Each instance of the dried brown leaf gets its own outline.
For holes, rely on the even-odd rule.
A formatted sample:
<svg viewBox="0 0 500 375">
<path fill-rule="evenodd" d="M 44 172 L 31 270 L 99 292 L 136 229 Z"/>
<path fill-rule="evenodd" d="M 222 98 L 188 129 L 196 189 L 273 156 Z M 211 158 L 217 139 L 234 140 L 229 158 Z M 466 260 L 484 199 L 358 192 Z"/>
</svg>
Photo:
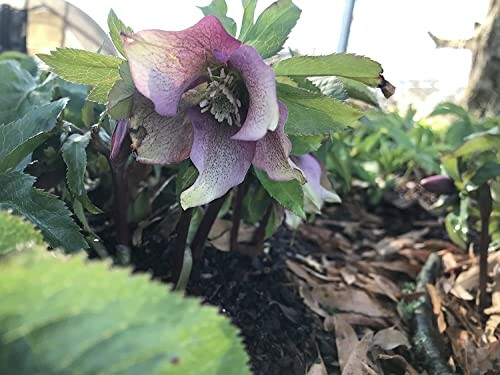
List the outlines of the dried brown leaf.
<svg viewBox="0 0 500 375">
<path fill-rule="evenodd" d="M 400 346 L 404 346 L 409 349 L 411 346 L 406 334 L 403 332 L 392 327 L 378 331 L 374 336 L 372 343 L 387 351 L 392 350 Z"/>
<path fill-rule="evenodd" d="M 346 363 L 342 371 L 342 375 L 356 375 L 373 374 L 377 374 L 372 367 L 373 365 L 369 359 L 367 355 L 368 351 L 372 344 L 373 334 L 368 332 L 358 343 L 350 354 Z"/>
<path fill-rule="evenodd" d="M 336 340 L 336 344 L 337 348 L 339 363 L 341 370 L 343 371 L 351 355 L 356 348 L 359 342 L 356 333 L 354 329 L 349 323 L 339 316 L 335 316 L 334 321 Z"/>
</svg>

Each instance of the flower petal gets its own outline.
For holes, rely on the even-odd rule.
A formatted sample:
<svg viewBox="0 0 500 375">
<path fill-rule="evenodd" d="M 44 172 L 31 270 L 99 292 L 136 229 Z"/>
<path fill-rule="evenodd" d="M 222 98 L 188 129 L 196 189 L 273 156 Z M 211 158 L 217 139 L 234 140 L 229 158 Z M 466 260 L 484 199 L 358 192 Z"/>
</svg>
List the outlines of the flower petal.
<svg viewBox="0 0 500 375">
<path fill-rule="evenodd" d="M 249 96 L 249 107 L 246 119 L 241 129 L 233 138 L 238 140 L 255 141 L 264 137 L 268 130 L 274 131 L 278 124 L 279 116 L 279 112 L 277 100 L 275 76 L 273 69 L 264 62 L 254 47 L 247 45 L 243 45 L 231 54 L 229 61 L 229 65 L 239 72 L 245 83 Z"/>
<path fill-rule="evenodd" d="M 194 131 L 194 141 L 190 156 L 192 161 L 200 174 L 193 185 L 181 194 L 181 205 L 185 209 L 206 204 L 224 195 L 231 188 L 243 182 L 255 153 L 255 143 L 230 139 L 238 129 L 218 123 L 210 114 L 202 114 L 196 109 L 191 109 L 189 113 Z"/>
<path fill-rule="evenodd" d="M 302 183 L 306 182 L 305 178 L 302 172 L 289 157 L 292 147 L 291 142 L 286 135 L 284 129 L 288 115 L 288 111 L 284 103 L 278 102 L 279 106 L 279 122 L 276 130 L 266 134 L 261 140 L 257 141 L 255 156 L 252 164 L 259 169 L 264 170 L 268 175 L 270 179 L 277 181 L 286 181 L 296 179 Z"/>
<path fill-rule="evenodd" d="M 307 182 L 304 186 L 305 200 L 305 211 L 309 213 L 318 213 L 320 212 L 324 202 L 330 202 L 337 203 L 341 201 L 339 196 L 335 193 L 324 188 L 321 183 L 330 185 L 319 161 L 312 154 L 306 154 L 293 158 L 298 167 L 304 172 Z"/>
<path fill-rule="evenodd" d="M 177 163 L 189 157 L 189 155 L 193 141 L 193 132 L 190 119 L 188 117 L 186 110 L 190 105 L 189 101 L 183 98 L 180 107 L 180 112 L 176 116 L 168 117 L 159 115 L 154 109 L 153 103 L 145 97 L 139 94 L 134 99 L 134 107 L 132 116 L 130 122 L 130 134 L 132 141 L 132 146 L 137 154 L 136 158 L 139 162 L 151 164 L 168 164 Z"/>
<path fill-rule="evenodd" d="M 208 65 L 216 61 L 214 51 L 229 55 L 240 46 L 241 42 L 229 35 L 216 17 L 212 16 L 207 16 L 191 28 L 181 31 L 144 30 L 133 34 L 123 34 L 122 39 L 134 82 L 137 89 L 154 103 L 156 112 L 162 115 L 172 116 L 176 114 L 179 101 L 183 93 L 206 75 Z"/>
<path fill-rule="evenodd" d="M 121 150 L 125 140 L 128 136 L 129 132 L 130 123 L 128 119 L 123 119 L 118 121 L 113 132 L 111 141 L 111 145 L 110 160 L 116 160 L 119 156 Z"/>
</svg>

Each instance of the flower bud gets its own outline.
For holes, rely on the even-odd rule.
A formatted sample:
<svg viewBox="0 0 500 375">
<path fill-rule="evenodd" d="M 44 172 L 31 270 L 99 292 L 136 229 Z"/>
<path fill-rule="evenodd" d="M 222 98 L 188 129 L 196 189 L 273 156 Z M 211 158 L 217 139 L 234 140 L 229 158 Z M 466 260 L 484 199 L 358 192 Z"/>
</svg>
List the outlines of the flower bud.
<svg viewBox="0 0 500 375">
<path fill-rule="evenodd" d="M 450 177 L 443 175 L 435 175 L 422 179 L 420 182 L 421 186 L 428 191 L 432 193 L 440 195 L 441 194 L 450 194 L 455 191 L 455 187 L 454 182 Z"/>
</svg>

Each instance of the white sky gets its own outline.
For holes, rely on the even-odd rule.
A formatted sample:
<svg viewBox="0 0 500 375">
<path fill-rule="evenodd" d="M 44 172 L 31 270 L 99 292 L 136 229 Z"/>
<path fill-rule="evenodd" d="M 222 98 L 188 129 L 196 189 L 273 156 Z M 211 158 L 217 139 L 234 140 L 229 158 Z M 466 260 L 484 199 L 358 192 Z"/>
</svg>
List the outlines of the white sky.
<svg viewBox="0 0 500 375">
<path fill-rule="evenodd" d="M 475 22 L 480 22 L 486 17 L 488 0 L 357 0 L 355 7 L 348 48 L 348 52 L 366 55 L 380 62 L 384 68 L 386 78 L 397 85 L 403 82 L 418 80 L 439 80 L 439 87 L 443 88 L 442 96 L 449 95 L 466 84 L 470 67 L 470 52 L 461 50 L 443 49 L 436 49 L 426 31 L 431 31 L 439 37 L 453 39 L 466 38 L 472 35 Z M 106 20 L 110 7 L 128 25 L 137 31 L 142 29 L 153 28 L 168 30 L 180 30 L 190 26 L 199 20 L 202 13 L 196 6 L 208 5 L 209 0 L 69 0 L 93 18 L 106 30 Z M 324 54 L 336 52 L 343 17 L 344 0 L 294 0 L 302 10 L 302 15 L 285 46 L 298 49 L 302 54 Z M 239 25 L 242 15 L 241 0 L 226 0 L 229 10 L 228 14 L 234 18 Z M 272 0 L 259 0 L 256 15 L 273 2 Z"/>
</svg>

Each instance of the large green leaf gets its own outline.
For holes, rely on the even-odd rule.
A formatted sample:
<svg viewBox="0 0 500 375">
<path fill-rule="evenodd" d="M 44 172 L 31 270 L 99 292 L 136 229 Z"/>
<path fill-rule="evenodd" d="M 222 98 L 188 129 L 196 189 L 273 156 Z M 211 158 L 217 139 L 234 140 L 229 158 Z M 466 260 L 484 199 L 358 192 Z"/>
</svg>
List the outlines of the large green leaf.
<svg viewBox="0 0 500 375">
<path fill-rule="evenodd" d="M 380 106 L 376 97 L 373 91 L 360 82 L 352 79 L 340 77 L 338 78 L 342 83 L 345 91 L 346 91 L 349 98 L 356 99 L 362 101 L 366 103 L 374 106 L 378 108 Z"/>
<path fill-rule="evenodd" d="M 462 119 L 468 123 L 471 123 L 471 119 L 469 113 L 462 107 L 456 104 L 448 102 L 444 102 L 437 105 L 433 111 L 429 116 L 444 115 L 454 115 Z"/>
<path fill-rule="evenodd" d="M 236 27 L 237 29 L 236 22 L 231 18 L 226 16 L 227 12 L 227 5 L 225 0 L 213 0 L 208 6 L 200 7 L 199 8 L 205 16 L 212 15 L 216 16 L 220 20 L 227 32 L 233 36 L 235 36 L 236 32 Z"/>
<path fill-rule="evenodd" d="M 17 61 L 7 60 L 0 62 L 0 124 L 8 123 L 20 118 L 35 107 L 49 103 L 52 98 L 53 83 L 51 79 L 40 82 L 21 66 Z"/>
<path fill-rule="evenodd" d="M 313 77 L 316 76 L 337 76 L 352 79 L 373 87 L 378 87 L 382 82 L 380 76 L 382 72 L 382 68 L 380 64 L 366 57 L 352 54 L 341 53 L 321 56 L 298 56 L 283 60 L 274 65 L 276 75 Z"/>
<path fill-rule="evenodd" d="M 51 52 L 51 54 L 41 54 L 37 56 L 48 65 L 56 73 L 64 79 L 75 83 L 86 84 L 94 87 L 89 96 L 89 100 L 96 101 L 100 103 L 106 103 L 108 94 L 115 82 L 120 79 L 119 68 L 123 60 L 114 56 L 107 56 L 100 54 L 77 49 L 63 48 Z"/>
<path fill-rule="evenodd" d="M 53 129 L 56 124 L 57 118 L 66 105 L 68 100 L 64 98 L 49 104 L 34 109 L 21 118 L 8 124 L 0 125 L 0 173 L 5 172 L 6 170 L 14 168 L 36 148 L 46 140 L 49 136 L 48 132 Z"/>
<path fill-rule="evenodd" d="M 278 0 L 262 12 L 251 29 L 247 33 L 242 41 L 246 44 L 253 45 L 263 58 L 267 58 L 273 56 L 281 50 L 291 31 L 300 17 L 301 11 L 291 0 Z"/>
<path fill-rule="evenodd" d="M 88 247 L 77 226 L 71 217 L 71 213 L 62 201 L 55 196 L 34 188 L 33 185 L 35 178 L 20 172 L 11 172 L 6 174 L 0 175 L 0 210 L 12 209 L 15 213 L 23 216 L 37 226 L 42 232 L 45 238 L 52 247 L 61 247 L 70 252 L 79 250 Z"/>
<path fill-rule="evenodd" d="M 88 262 L 81 256 L 67 258 L 45 252 L 27 251 L 0 262 L 0 294 L 5 302 L 0 305 L 0 373 L 5 374 L 172 374 L 250 374 L 247 364 L 248 359 L 237 331 L 226 318 L 219 314 L 216 308 L 202 305 L 199 299 L 187 298 L 150 279 L 149 275 L 132 275 L 129 270 L 111 269 L 107 262 Z"/>
<path fill-rule="evenodd" d="M 285 130 L 289 135 L 320 135 L 331 134 L 336 131 L 340 130 L 357 121 L 364 113 L 352 107 L 330 97 L 287 85 L 279 83 L 277 85 L 277 93 L 280 100 L 285 104 L 288 109 L 289 115 Z"/>
<path fill-rule="evenodd" d="M 247 32 L 251 29 L 254 24 L 254 19 L 255 9 L 257 4 L 257 0 L 242 0 L 242 3 L 244 10 L 239 38 L 241 40 L 245 40 Z"/>
<path fill-rule="evenodd" d="M 287 181 L 274 181 L 269 178 L 265 172 L 254 168 L 257 177 L 262 185 L 272 198 L 274 199 L 286 208 L 303 218 L 305 218 L 304 205 L 304 195 L 302 187 L 299 182 L 295 180 Z"/>
<path fill-rule="evenodd" d="M 109 33 L 112 41 L 114 45 L 118 51 L 122 56 L 126 56 L 121 38 L 121 32 L 129 33 L 133 33 L 132 29 L 124 24 L 116 15 L 114 11 L 111 9 L 108 15 L 107 24 L 108 22 Z"/>
<path fill-rule="evenodd" d="M 492 150 L 496 152 L 500 149 L 500 128 L 496 127 L 484 132 L 475 133 L 470 135 L 471 136 L 466 137 L 466 141 L 463 145 L 453 152 L 453 157 L 462 157 L 470 155 L 477 152 L 483 152 Z"/>
<path fill-rule="evenodd" d="M 39 248 L 43 246 L 43 238 L 40 232 L 37 231 L 31 223 L 27 223 L 20 217 L 14 215 L 7 211 L 0 211 L 0 255 L 2 255 L 12 251 L 17 251 L 37 247 Z"/>
</svg>

